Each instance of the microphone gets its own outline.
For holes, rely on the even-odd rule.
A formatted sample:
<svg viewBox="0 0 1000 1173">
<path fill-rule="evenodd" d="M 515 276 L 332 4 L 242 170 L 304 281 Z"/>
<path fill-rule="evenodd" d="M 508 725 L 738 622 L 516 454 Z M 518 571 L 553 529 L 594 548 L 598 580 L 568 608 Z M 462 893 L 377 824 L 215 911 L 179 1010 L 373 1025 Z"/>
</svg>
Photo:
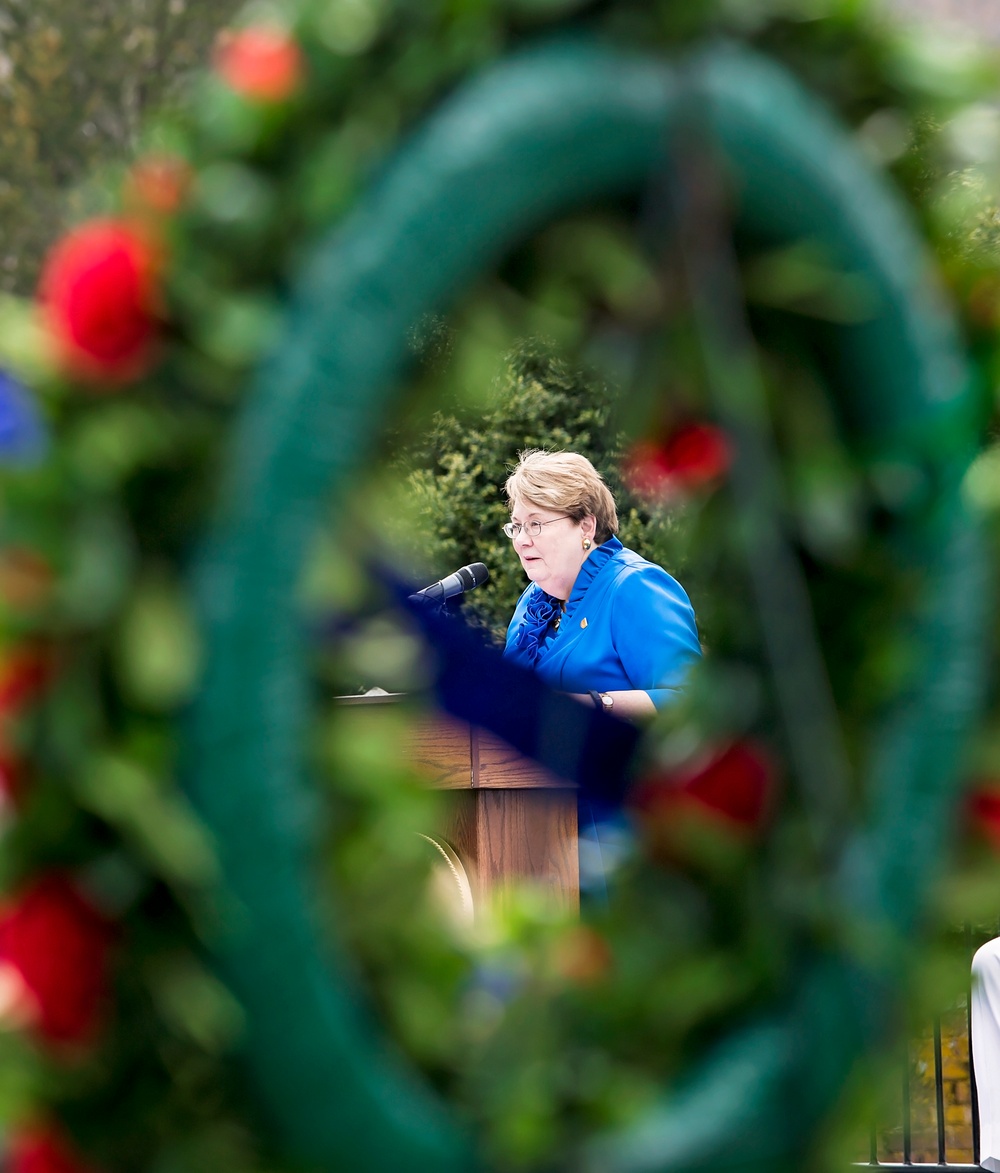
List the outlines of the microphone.
<svg viewBox="0 0 1000 1173">
<path fill-rule="evenodd" d="M 465 566 L 448 576 L 409 596 L 410 600 L 418 600 L 428 602 L 441 602 L 479 586 L 489 579 L 489 571 L 485 564 L 478 562 Z"/>
</svg>

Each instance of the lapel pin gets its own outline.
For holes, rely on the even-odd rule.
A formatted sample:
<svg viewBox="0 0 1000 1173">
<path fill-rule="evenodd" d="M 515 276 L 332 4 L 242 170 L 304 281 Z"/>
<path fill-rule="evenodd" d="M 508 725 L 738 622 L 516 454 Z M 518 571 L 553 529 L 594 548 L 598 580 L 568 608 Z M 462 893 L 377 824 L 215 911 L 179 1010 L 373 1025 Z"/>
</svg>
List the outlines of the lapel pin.
<svg viewBox="0 0 1000 1173">
<path fill-rule="evenodd" d="M 585 616 L 581 621 L 580 625 L 582 629 L 586 629 L 588 625 L 588 622 Z"/>
</svg>

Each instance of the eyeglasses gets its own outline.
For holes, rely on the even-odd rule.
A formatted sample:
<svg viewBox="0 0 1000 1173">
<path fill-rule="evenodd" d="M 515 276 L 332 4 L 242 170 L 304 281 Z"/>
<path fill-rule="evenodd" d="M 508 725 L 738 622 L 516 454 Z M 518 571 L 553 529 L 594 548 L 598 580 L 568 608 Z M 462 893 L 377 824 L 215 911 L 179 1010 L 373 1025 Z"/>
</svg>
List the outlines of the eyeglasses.
<svg viewBox="0 0 1000 1173">
<path fill-rule="evenodd" d="M 563 516 L 543 522 L 535 520 L 524 523 L 507 522 L 502 528 L 503 532 L 509 539 L 514 540 L 523 532 L 533 539 L 539 537 L 543 526 L 551 524 L 559 520 L 567 519 L 570 515 L 561 515 Z"/>
</svg>

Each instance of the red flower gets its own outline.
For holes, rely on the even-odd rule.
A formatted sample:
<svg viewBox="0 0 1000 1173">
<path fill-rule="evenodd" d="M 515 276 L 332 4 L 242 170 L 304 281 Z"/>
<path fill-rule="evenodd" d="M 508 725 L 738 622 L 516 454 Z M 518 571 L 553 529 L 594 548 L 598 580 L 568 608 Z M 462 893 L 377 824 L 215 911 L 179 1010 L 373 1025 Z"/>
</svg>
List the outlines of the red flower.
<svg viewBox="0 0 1000 1173">
<path fill-rule="evenodd" d="M 301 85 L 304 69 L 302 54 L 296 41 L 281 26 L 259 25 L 236 31 L 226 31 L 217 40 L 214 56 L 214 68 L 231 89 L 246 98 L 267 102 L 278 102 L 287 98 Z"/>
<path fill-rule="evenodd" d="M 995 849 L 1000 850 L 1000 789 L 994 785 L 985 784 L 970 793 L 967 797 L 966 804 L 968 820 L 973 830 Z"/>
<path fill-rule="evenodd" d="M 0 822 L 2 822 L 6 810 L 17 803 L 21 795 L 24 784 L 22 766 L 10 752 L 0 746 Z"/>
<path fill-rule="evenodd" d="M 17 709 L 33 699 L 47 686 L 53 675 L 53 662 L 39 648 L 23 647 L 6 654 L 0 653 L 0 716 Z"/>
<path fill-rule="evenodd" d="M 703 488 L 723 476 L 731 465 L 731 445 L 721 429 L 705 423 L 691 423 L 683 426 L 662 442 L 638 441 L 625 458 L 623 472 L 626 483 L 636 494 L 649 499 L 661 499 Z"/>
<path fill-rule="evenodd" d="M 156 293 L 154 252 L 148 239 L 128 222 L 112 219 L 97 219 L 84 223 L 61 239 L 48 255 L 43 270 L 39 289 L 45 322 L 55 343 L 57 359 L 69 375 L 91 381 L 124 382 L 139 376 L 151 363 L 156 333 L 155 315 Z"/>
<path fill-rule="evenodd" d="M 50 1127 L 36 1127 L 15 1132 L 10 1136 L 4 1166 L 8 1173 L 92 1173 L 91 1168 L 82 1161 L 63 1136 Z"/>
<path fill-rule="evenodd" d="M 126 176 L 124 195 L 128 203 L 144 211 L 150 211 L 159 215 L 169 215 L 177 211 L 184 201 L 191 183 L 191 169 L 185 160 L 173 155 L 161 154 L 149 154 L 137 160 Z"/>
<path fill-rule="evenodd" d="M 640 782 L 635 791 L 633 804 L 641 814 L 659 825 L 692 813 L 743 838 L 762 828 L 767 816 L 774 787 L 774 770 L 768 758 L 760 748 L 748 742 L 737 742 L 707 760 L 702 760 L 677 770 L 652 776 Z"/>
<path fill-rule="evenodd" d="M 52 1043 L 83 1043 L 91 1040 L 98 1028 L 107 992 L 107 972 L 112 933 L 110 924 L 87 902 L 65 876 L 54 872 L 40 878 L 0 915 L 0 964 L 7 978 L 17 976 L 21 989 L 5 988 L 7 1007 L 17 1017 L 25 1016 L 42 1037 Z"/>
</svg>

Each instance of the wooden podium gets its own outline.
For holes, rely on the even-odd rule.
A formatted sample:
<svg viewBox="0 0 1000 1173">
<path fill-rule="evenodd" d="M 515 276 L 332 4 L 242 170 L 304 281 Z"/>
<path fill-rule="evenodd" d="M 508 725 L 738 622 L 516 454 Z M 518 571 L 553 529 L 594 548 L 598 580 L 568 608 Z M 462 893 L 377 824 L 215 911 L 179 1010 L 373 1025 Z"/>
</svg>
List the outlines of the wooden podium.
<svg viewBox="0 0 1000 1173">
<path fill-rule="evenodd" d="M 548 893 L 557 907 L 571 911 L 579 910 L 579 870 L 576 786 L 551 774 L 490 733 L 441 715 L 418 719 L 402 750 L 429 785 L 453 792 L 453 811 L 446 838 L 467 872 L 474 910 L 504 901 L 505 892 L 519 882 L 529 881 Z M 347 704 L 374 705 L 393 703 L 399 696 L 390 695 L 341 698 Z"/>
<path fill-rule="evenodd" d="M 437 717 L 416 730 L 412 740 L 412 760 L 433 785 L 456 792 L 450 840 L 469 875 L 475 906 L 485 901 L 503 901 L 504 890 L 526 879 L 546 890 L 560 908 L 579 909 L 579 871 L 576 787 L 550 774 L 512 749 L 507 743 L 481 729 Z"/>
</svg>

